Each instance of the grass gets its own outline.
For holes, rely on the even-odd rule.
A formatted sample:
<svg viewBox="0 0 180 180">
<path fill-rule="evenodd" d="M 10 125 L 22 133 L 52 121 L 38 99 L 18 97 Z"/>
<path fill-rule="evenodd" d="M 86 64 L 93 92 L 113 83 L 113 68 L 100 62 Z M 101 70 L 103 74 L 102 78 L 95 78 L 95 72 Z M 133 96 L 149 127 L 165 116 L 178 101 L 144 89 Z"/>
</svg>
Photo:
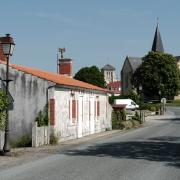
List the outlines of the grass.
<svg viewBox="0 0 180 180">
<path fill-rule="evenodd" d="M 165 105 L 170 106 L 180 106 L 180 100 L 178 99 L 179 100 L 175 100 L 171 102 L 169 102 Z"/>
</svg>

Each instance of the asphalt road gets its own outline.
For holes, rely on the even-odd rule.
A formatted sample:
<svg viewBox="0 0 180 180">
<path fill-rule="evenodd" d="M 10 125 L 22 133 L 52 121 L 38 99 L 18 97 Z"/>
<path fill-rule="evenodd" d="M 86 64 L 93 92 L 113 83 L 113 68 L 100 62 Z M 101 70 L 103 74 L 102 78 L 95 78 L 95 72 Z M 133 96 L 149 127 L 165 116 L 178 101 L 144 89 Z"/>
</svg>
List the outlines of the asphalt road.
<svg viewBox="0 0 180 180">
<path fill-rule="evenodd" d="M 70 147 L 65 150 L 59 150 L 59 153 L 34 161 L 9 168 L 11 169 L 0 170 L 0 180 L 75 180 L 180 180 L 180 120 L 176 119 L 171 120 L 150 120 L 144 127 L 126 132 L 113 135 L 109 137 L 91 141 L 74 147 Z M 175 114 L 180 116 L 180 109 L 174 108 L 168 109 Z"/>
</svg>

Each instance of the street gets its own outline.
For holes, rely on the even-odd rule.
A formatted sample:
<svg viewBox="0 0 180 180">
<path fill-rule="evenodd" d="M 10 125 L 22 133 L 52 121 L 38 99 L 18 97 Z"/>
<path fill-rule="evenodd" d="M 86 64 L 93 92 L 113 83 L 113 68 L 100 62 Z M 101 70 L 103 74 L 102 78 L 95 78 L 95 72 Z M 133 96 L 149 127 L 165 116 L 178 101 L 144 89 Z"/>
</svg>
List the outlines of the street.
<svg viewBox="0 0 180 180">
<path fill-rule="evenodd" d="M 169 119 L 164 120 L 160 119 L 161 120 L 149 120 L 143 127 L 125 132 L 112 135 L 112 136 L 102 138 L 94 140 L 72 147 L 59 150 L 59 153 L 53 154 L 43 158 L 29 162 L 24 163 L 8 169 L 0 169 L 0 180 L 79 180 L 180 180 L 180 119 Z M 168 110 L 176 115 L 180 115 L 180 108 L 168 108 Z"/>
</svg>

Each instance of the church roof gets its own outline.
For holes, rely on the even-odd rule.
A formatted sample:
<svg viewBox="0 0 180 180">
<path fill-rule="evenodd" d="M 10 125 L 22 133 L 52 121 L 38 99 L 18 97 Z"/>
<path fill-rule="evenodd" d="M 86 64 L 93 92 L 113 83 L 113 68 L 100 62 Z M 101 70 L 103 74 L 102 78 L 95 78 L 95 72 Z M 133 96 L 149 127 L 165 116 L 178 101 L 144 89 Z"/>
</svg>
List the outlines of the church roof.
<svg viewBox="0 0 180 180">
<path fill-rule="evenodd" d="M 106 65 L 101 69 L 104 70 L 115 70 L 115 69 L 112 65 L 108 64 Z"/>
<path fill-rule="evenodd" d="M 163 44 L 162 41 L 160 33 L 158 23 L 156 29 L 155 33 L 152 47 L 151 51 L 158 52 L 164 52 Z"/>
<path fill-rule="evenodd" d="M 131 66 L 131 67 L 133 71 L 134 72 L 142 63 L 142 58 L 136 57 L 127 57 Z"/>
</svg>

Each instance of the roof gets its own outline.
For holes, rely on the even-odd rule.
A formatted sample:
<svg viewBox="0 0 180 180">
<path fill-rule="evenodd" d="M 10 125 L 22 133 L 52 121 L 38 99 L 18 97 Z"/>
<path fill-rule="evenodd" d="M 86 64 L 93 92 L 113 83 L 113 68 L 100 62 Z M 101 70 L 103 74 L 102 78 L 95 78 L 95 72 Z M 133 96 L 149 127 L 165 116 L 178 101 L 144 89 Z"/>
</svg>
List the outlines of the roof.
<svg viewBox="0 0 180 180">
<path fill-rule="evenodd" d="M 111 65 L 108 64 L 106 65 L 101 69 L 104 70 L 115 70 L 115 68 Z"/>
<path fill-rule="evenodd" d="M 108 87 L 112 87 L 117 88 L 121 86 L 121 81 L 116 81 L 112 82 L 107 85 Z"/>
<path fill-rule="evenodd" d="M 155 33 L 152 47 L 152 51 L 157 52 L 164 52 L 163 44 L 162 41 L 159 29 L 158 24 L 157 25 Z"/>
<path fill-rule="evenodd" d="M 66 76 L 53 73 L 44 71 L 36 68 L 27 67 L 13 64 L 12 64 L 9 66 L 19 71 L 21 71 L 38 77 L 46 80 L 50 81 L 59 85 L 71 86 L 76 87 L 88 89 L 102 91 L 102 92 L 106 92 L 109 90 L 101 88 L 94 85 L 77 80 L 74 79 Z M 4 62 L 1 62 L 1 64 L 4 64 Z"/>
<path fill-rule="evenodd" d="M 134 73 L 135 71 L 142 63 L 142 58 L 136 57 L 127 57 L 133 71 Z"/>
</svg>

